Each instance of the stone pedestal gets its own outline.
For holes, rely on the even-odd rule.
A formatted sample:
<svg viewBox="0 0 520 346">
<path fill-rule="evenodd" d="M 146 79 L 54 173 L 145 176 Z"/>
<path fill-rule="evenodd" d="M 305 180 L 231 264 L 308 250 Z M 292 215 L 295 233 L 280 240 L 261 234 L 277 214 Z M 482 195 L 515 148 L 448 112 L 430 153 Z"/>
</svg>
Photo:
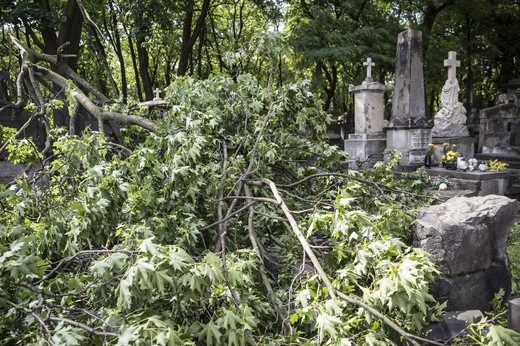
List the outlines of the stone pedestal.
<svg viewBox="0 0 520 346">
<path fill-rule="evenodd" d="M 386 134 L 387 142 L 386 144 L 387 148 L 385 151 L 385 158 L 390 150 L 396 150 L 402 153 L 402 165 L 423 165 L 424 163 L 425 152 L 426 148 L 431 141 L 431 129 L 427 128 L 422 128 L 412 127 L 408 128 L 404 127 L 388 127 Z"/>
<path fill-rule="evenodd" d="M 372 167 L 376 162 L 383 160 L 383 153 L 386 146 L 386 139 L 383 131 L 384 125 L 384 93 L 387 89 L 385 85 L 372 81 L 372 76 L 368 75 L 364 82 L 358 86 L 350 86 L 349 91 L 355 94 L 355 134 L 349 134 L 348 138 L 344 142 L 344 147 L 349 156 L 347 162 L 350 168 L 365 168 Z"/>
<path fill-rule="evenodd" d="M 386 147 L 386 139 L 384 133 L 378 134 L 350 134 L 348 139 L 344 140 L 345 150 L 348 154 L 348 158 L 347 162 L 350 168 L 368 168 L 373 166 L 375 162 L 383 160 L 383 154 Z"/>
</svg>

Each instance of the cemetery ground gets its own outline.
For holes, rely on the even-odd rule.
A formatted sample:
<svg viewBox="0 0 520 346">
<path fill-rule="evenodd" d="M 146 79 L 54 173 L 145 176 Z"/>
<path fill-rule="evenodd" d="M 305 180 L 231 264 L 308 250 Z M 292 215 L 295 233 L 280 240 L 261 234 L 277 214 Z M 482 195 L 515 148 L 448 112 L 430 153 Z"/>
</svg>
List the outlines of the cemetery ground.
<svg viewBox="0 0 520 346">
<path fill-rule="evenodd" d="M 520 218 L 517 219 L 511 230 L 509 238 L 507 252 L 508 250 L 508 256 L 510 263 L 511 269 L 511 273 L 513 280 L 513 286 L 515 294 L 520 294 Z"/>
</svg>

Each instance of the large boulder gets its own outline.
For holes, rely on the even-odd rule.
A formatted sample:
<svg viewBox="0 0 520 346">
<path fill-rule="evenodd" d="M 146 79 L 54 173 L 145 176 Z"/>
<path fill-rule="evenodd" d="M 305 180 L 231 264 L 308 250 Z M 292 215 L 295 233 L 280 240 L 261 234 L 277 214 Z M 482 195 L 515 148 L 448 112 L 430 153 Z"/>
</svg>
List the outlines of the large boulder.
<svg viewBox="0 0 520 346">
<path fill-rule="evenodd" d="M 438 279 L 433 287 L 432 292 L 438 300 L 447 302 L 449 310 L 468 310 L 472 309 L 489 310 L 491 300 L 496 292 L 501 288 L 505 289 L 507 296 L 511 291 L 511 278 L 509 270 L 506 250 L 508 237 L 510 229 L 520 208 L 520 202 L 503 196 L 493 195 L 479 197 L 457 197 L 440 204 L 422 210 L 415 224 L 413 234 L 414 246 L 422 248 L 431 255 L 430 259 L 434 262 L 442 273 L 442 277 Z"/>
</svg>

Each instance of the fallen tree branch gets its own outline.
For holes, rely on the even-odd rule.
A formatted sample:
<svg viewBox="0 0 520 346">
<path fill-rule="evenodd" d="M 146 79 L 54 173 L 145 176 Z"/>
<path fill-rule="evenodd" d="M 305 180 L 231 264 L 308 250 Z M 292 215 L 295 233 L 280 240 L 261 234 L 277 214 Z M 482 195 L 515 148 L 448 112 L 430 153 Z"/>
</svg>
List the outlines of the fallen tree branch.
<svg viewBox="0 0 520 346">
<path fill-rule="evenodd" d="M 113 120 L 121 122 L 140 126 L 153 132 L 157 132 L 158 130 L 157 126 L 153 121 L 139 116 L 110 111 L 106 111 L 94 104 L 90 98 L 77 86 L 73 86 L 70 91 L 75 100 L 96 119 L 102 121 Z M 43 78 L 47 78 L 65 90 L 69 86 L 66 79 L 57 73 L 41 66 L 34 65 L 35 69 Z"/>
<path fill-rule="evenodd" d="M 49 319 L 49 320 L 57 322 L 61 322 L 83 329 L 91 334 L 93 334 L 97 336 L 108 337 L 119 337 L 119 334 L 111 332 L 105 332 L 91 327 L 85 324 L 66 318 L 64 318 L 51 316 L 47 318 Z"/>
<path fill-rule="evenodd" d="M 252 201 L 254 202 L 249 203 L 242 207 L 236 210 L 220 220 L 218 220 L 200 229 L 200 231 L 203 231 L 216 226 L 222 223 L 227 221 L 235 216 L 240 213 L 257 203 L 257 201 Z"/>
<path fill-rule="evenodd" d="M 32 310 L 26 308 L 22 306 L 8 300 L 4 299 L 5 302 L 15 308 L 19 310 L 23 310 L 24 312 L 29 313 L 37 320 L 45 335 L 46 335 L 46 339 L 49 340 L 50 338 L 50 332 L 41 315 Z"/>
<path fill-rule="evenodd" d="M 262 281 L 267 292 L 267 296 L 273 308 L 276 312 L 279 317 L 282 321 L 283 328 L 284 332 L 288 332 L 290 329 L 290 325 L 285 314 L 281 309 L 276 300 L 276 296 L 269 280 L 267 276 L 264 261 L 264 257 L 260 248 L 259 242 L 255 231 L 253 222 L 255 213 L 254 207 L 253 205 L 249 207 L 248 226 L 248 231 L 250 240 L 254 250 L 258 253 L 259 257 L 259 271 Z M 251 193 L 248 185 L 247 184 L 243 187 L 247 197 L 251 197 Z"/>
<path fill-rule="evenodd" d="M 98 250 L 83 250 L 78 252 L 72 256 L 67 257 L 60 260 L 56 266 L 48 273 L 39 280 L 34 283 L 36 285 L 50 278 L 64 266 L 72 261 L 77 258 L 83 256 L 93 256 L 105 254 L 120 253 L 125 253 L 131 255 L 135 254 L 137 251 L 123 250 L 112 250 L 100 249 Z"/>
<path fill-rule="evenodd" d="M 365 310 L 374 316 L 381 319 L 384 323 L 411 344 L 415 346 L 421 346 L 416 340 L 427 342 L 434 345 L 443 345 L 431 340 L 425 339 L 407 332 L 396 323 L 376 309 L 370 306 L 354 296 L 345 294 L 335 288 L 318 260 L 306 238 L 305 238 L 292 214 L 282 198 L 274 182 L 267 179 L 264 179 L 259 182 L 268 186 L 289 222 L 291 229 L 298 239 L 305 252 L 309 257 L 321 280 L 325 285 L 327 287 L 329 296 L 333 299 L 335 299 L 337 295 L 340 298 Z"/>
<path fill-rule="evenodd" d="M 5 141 L 3 145 L 0 148 L 0 154 L 3 153 L 6 148 L 10 142 L 20 135 L 22 134 L 22 133 L 31 123 L 33 121 L 41 114 L 38 113 L 34 113 L 22 126 L 15 134 Z"/>
<path fill-rule="evenodd" d="M 119 98 L 119 92 L 114 79 L 110 70 L 110 68 L 99 36 L 102 36 L 101 30 L 98 27 L 92 20 L 90 16 L 86 10 L 81 0 L 75 0 L 79 8 L 86 25 L 87 31 L 93 41 L 94 41 L 93 46 L 95 52 L 102 64 L 105 71 L 106 76 L 109 82 L 111 87 L 117 98 Z"/>
<path fill-rule="evenodd" d="M 101 93 L 89 83 L 74 72 L 69 66 L 64 63 L 56 56 L 37 52 L 22 44 L 18 39 L 11 35 L 10 36 L 11 40 L 20 50 L 24 59 L 32 63 L 36 63 L 39 61 L 43 61 L 50 64 L 64 77 L 66 77 L 74 81 L 78 85 L 96 97 L 101 104 L 106 104 L 111 100 Z M 71 55 L 60 54 L 60 57 L 71 57 Z"/>
<path fill-rule="evenodd" d="M 296 236 L 312 263 L 328 290 L 330 297 L 334 299 L 336 298 L 336 291 L 329 279 L 328 276 L 321 265 L 313 251 L 299 227 L 294 217 L 282 198 L 275 184 L 271 181 L 267 179 L 263 179 L 260 183 L 267 185 L 270 189 L 275 199 L 282 210 L 290 225 L 293 232 Z"/>
<path fill-rule="evenodd" d="M 304 183 L 312 179 L 324 177 L 337 177 L 342 178 L 348 180 L 354 180 L 374 187 L 382 194 L 384 194 L 384 190 L 395 192 L 404 193 L 414 196 L 424 198 L 431 198 L 434 196 L 428 195 L 417 194 L 409 191 L 404 191 L 393 188 L 370 180 L 364 179 L 346 174 L 342 173 L 330 172 L 324 173 L 318 173 L 307 176 L 300 180 L 290 184 L 279 184 L 278 186 L 282 188 L 290 188 Z"/>
</svg>

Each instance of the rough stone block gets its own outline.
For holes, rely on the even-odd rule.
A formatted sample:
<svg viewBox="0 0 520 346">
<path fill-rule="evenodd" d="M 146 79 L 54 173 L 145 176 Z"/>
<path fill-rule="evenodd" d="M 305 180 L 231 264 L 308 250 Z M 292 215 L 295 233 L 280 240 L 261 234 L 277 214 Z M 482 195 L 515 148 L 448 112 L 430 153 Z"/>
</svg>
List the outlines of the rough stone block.
<svg viewBox="0 0 520 346">
<path fill-rule="evenodd" d="M 19 164 L 15 165 L 9 162 L 4 161 L 0 161 L 0 184 L 7 184 L 11 182 L 23 174 L 25 167 L 24 165 Z"/>
<path fill-rule="evenodd" d="M 468 324 L 476 322 L 484 317 L 481 311 L 477 310 L 466 310 L 464 311 L 449 311 L 440 316 L 439 322 L 429 324 L 421 331 L 421 335 L 431 340 L 444 341 L 450 340 L 450 339 L 459 335 L 464 334 L 464 331 Z"/>
<path fill-rule="evenodd" d="M 441 323 L 444 325 L 450 337 L 454 337 L 463 331 L 468 325 L 477 321 L 484 317 L 481 311 L 477 310 L 469 310 L 465 311 L 450 311 L 444 314 L 442 317 Z"/>
<path fill-rule="evenodd" d="M 441 204 L 424 209 L 415 223 L 413 233 L 414 245 L 422 248 L 431 255 L 430 259 L 438 266 L 444 276 L 438 279 L 432 289 L 432 293 L 439 301 L 446 301 L 449 310 L 465 310 L 470 309 L 489 310 L 491 301 L 500 288 L 504 289 L 507 297 L 511 291 L 511 276 L 509 270 L 506 250 L 509 231 L 520 207 L 520 202 L 503 196 L 490 195 L 483 197 L 455 197 Z"/>
<path fill-rule="evenodd" d="M 485 311 L 489 311 L 492 307 L 490 303 L 496 293 L 502 288 L 505 292 L 507 297 L 511 292 L 511 276 L 505 262 L 493 262 L 487 270 L 474 273 L 457 276 L 437 278 L 431 289 L 431 294 L 440 302 L 447 302 L 447 310 L 454 310 L 475 309 Z"/>
</svg>

